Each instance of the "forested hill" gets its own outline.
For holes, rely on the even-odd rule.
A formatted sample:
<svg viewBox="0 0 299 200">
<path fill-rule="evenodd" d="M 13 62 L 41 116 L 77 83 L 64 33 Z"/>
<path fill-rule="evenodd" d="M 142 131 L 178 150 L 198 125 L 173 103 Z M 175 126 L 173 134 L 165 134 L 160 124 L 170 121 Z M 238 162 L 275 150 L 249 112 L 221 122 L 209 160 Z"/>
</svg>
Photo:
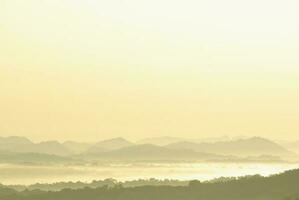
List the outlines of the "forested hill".
<svg viewBox="0 0 299 200">
<path fill-rule="evenodd" d="M 281 174 L 268 177 L 254 176 L 250 176 L 238 178 L 224 179 L 224 181 L 220 181 L 204 183 L 197 181 L 191 181 L 188 186 L 147 186 L 126 188 L 119 185 L 112 188 L 106 187 L 102 187 L 94 189 L 86 187 L 86 188 L 75 190 L 67 189 L 57 192 L 45 192 L 37 190 L 29 191 L 17 192 L 11 189 L 4 188 L 0 189 L 0 199 L 3 200 L 83 200 L 161 200 L 243 200 L 299 200 L 299 170 L 292 170 Z"/>
</svg>

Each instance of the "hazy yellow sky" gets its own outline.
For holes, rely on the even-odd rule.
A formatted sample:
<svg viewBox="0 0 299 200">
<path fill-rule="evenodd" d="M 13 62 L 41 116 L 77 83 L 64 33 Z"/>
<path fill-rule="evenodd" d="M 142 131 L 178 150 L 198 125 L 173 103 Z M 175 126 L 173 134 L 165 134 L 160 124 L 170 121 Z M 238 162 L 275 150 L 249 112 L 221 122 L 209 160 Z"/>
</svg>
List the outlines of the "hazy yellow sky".
<svg viewBox="0 0 299 200">
<path fill-rule="evenodd" d="M 35 140 L 56 139 L 63 140 L 70 139 L 88 141 L 118 136 L 136 139 L 144 137 L 168 135 L 195 138 L 228 135 L 258 135 L 271 138 L 290 139 L 299 139 L 299 2 L 295 0 L 274 1 L 270 0 L 211 0 L 207 1 L 193 0 L 72 0 L 0 0 L 0 136 L 16 135 L 27 136 Z"/>
</svg>

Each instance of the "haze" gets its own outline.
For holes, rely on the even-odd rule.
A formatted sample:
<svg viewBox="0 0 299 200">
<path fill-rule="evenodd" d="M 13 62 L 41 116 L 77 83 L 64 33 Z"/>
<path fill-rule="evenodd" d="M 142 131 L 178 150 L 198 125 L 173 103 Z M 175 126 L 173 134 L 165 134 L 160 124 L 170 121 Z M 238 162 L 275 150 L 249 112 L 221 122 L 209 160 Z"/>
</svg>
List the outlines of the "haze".
<svg viewBox="0 0 299 200">
<path fill-rule="evenodd" d="M 298 2 L 290 0 L 282 1 L 258 0 L 248 1 L 226 0 L 199 1 L 157 0 L 149 1 L 141 0 L 119 1 L 73 0 L 1 0 L 0 6 L 0 136 L 16 135 L 29 137 L 35 140 L 45 140 L 49 139 L 91 141 L 120 136 L 135 140 L 150 136 L 169 136 L 193 138 L 243 135 L 252 136 L 257 135 L 269 138 L 284 139 L 298 139 L 299 103 L 299 23 Z"/>
</svg>

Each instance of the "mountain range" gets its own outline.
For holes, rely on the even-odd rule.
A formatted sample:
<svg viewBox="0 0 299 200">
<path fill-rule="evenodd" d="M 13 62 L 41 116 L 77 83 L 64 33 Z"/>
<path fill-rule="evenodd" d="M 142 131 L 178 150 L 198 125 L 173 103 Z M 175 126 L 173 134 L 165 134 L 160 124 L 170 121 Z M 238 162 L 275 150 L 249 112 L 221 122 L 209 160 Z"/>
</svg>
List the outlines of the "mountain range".
<svg viewBox="0 0 299 200">
<path fill-rule="evenodd" d="M 225 156 L 219 156 L 215 154 L 196 152 L 192 150 L 184 149 L 172 149 L 155 145 L 149 144 L 143 144 L 139 145 L 133 145 L 109 151 L 93 154 L 89 154 L 85 155 L 85 159 L 87 157 L 93 160 L 116 161 L 205 161 L 221 159 L 225 159 Z"/>
<path fill-rule="evenodd" d="M 50 154 L 62 156 L 66 156 L 72 154 L 71 150 L 62 144 L 57 141 L 46 141 L 38 143 L 34 143 L 28 139 L 23 137 L 18 137 L 14 136 L 12 137 L 0 137 L 0 151 L 6 151 L 18 153 L 33 153 Z"/>
<path fill-rule="evenodd" d="M 206 152 L 220 154 L 225 155 L 248 156 L 272 155 L 281 156 L 286 156 L 295 155 L 294 153 L 275 143 L 269 140 L 259 137 L 251 137 L 253 138 L 235 140 L 233 141 L 227 141 L 211 143 L 200 143 L 188 142 L 184 141 L 170 144 L 165 146 L 172 149 L 191 149 L 198 152 Z"/>
<path fill-rule="evenodd" d="M 119 137 L 120 138 L 115 138 L 98 142 L 90 147 L 87 151 L 86 153 L 91 153 L 91 154 L 103 152 L 116 150 L 119 149 L 131 146 L 134 146 L 135 144 L 123 138 Z"/>
<path fill-rule="evenodd" d="M 26 138 L 13 136 L 14 137 L 0 137 L 0 162 L 9 161 L 8 157 L 13 155 L 15 160 L 25 155 L 35 161 L 43 155 L 52 155 L 49 159 L 56 160 L 66 159 L 85 160 L 83 159 L 102 161 L 151 161 L 155 160 L 182 161 L 223 161 L 250 160 L 267 161 L 271 160 L 280 161 L 282 160 L 295 161 L 299 160 L 297 154 L 278 144 L 270 140 L 259 137 L 254 137 L 250 138 L 211 142 L 198 142 L 198 140 L 191 141 L 180 138 L 167 137 L 153 138 L 142 140 L 135 143 L 120 137 L 101 141 L 93 143 L 84 143 L 71 141 L 67 141 L 63 143 L 56 141 L 47 141 L 35 143 Z M 30 162 L 30 159 L 25 161 Z"/>
</svg>

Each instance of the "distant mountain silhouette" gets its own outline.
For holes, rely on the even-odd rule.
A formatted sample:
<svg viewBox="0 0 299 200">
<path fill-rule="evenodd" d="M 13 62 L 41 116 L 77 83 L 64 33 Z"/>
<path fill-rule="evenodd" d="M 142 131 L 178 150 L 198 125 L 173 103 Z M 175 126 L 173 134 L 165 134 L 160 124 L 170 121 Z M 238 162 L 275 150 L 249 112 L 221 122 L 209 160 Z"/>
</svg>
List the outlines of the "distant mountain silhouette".
<svg viewBox="0 0 299 200">
<path fill-rule="evenodd" d="M 173 149 L 190 149 L 199 152 L 205 152 L 225 155 L 248 156 L 274 155 L 277 156 L 290 156 L 294 157 L 298 156 L 295 153 L 291 152 L 283 147 L 269 140 L 263 138 L 257 137 L 252 137 L 254 138 L 242 139 L 238 140 L 221 142 L 209 143 L 202 143 L 184 142 L 180 142 L 167 145 L 165 147 Z"/>
<path fill-rule="evenodd" d="M 27 151 L 25 150 L 31 147 L 35 144 L 28 139 L 23 137 L 18 137 L 14 136 L 12 137 L 0 137 L 0 151 L 4 151 L 21 152 Z"/>
<path fill-rule="evenodd" d="M 8 146 L 9 145 L 16 145 L 33 144 L 33 142 L 26 138 L 24 137 L 13 136 L 9 137 L 0 137 L 0 148 L 5 148 L 3 147 L 7 148 L 6 145 Z"/>
<path fill-rule="evenodd" d="M 0 163 L 4 163 L 21 164 L 35 164 L 33 165 L 40 164 L 42 165 L 47 164 L 68 164 L 72 163 L 77 164 L 82 162 L 76 159 L 54 155 L 45 154 L 37 153 L 22 153 L 4 152 L 0 152 Z"/>
<path fill-rule="evenodd" d="M 87 153 L 96 153 L 108 151 L 119 149 L 125 147 L 131 146 L 135 144 L 123 138 L 119 137 L 120 138 L 115 138 L 107 140 L 101 141 L 95 144 L 89 148 L 86 152 Z"/>
<path fill-rule="evenodd" d="M 235 137 L 221 136 L 219 137 L 209 137 L 196 139 L 188 140 L 189 141 L 199 143 L 205 143 L 203 142 L 207 143 L 222 142 L 229 141 L 237 139 L 242 139 L 244 138 L 239 138 L 242 136 Z"/>
<path fill-rule="evenodd" d="M 182 149 L 179 150 L 175 149 L 171 149 L 155 145 L 149 144 L 144 144 L 140 145 L 135 145 L 115 150 L 109 151 L 90 154 L 87 157 L 97 160 L 111 160 L 116 161 L 120 160 L 127 161 L 159 161 L 157 160 L 174 161 L 194 160 L 201 161 L 205 160 L 220 159 L 225 157 L 220 156 L 213 154 L 196 152 L 192 150 Z"/>
<path fill-rule="evenodd" d="M 92 144 L 69 141 L 60 144 L 58 141 L 46 141 L 38 143 L 35 143 L 24 137 L 0 137 L 0 152 L 23 153 L 31 153 L 46 154 L 67 157 L 65 156 L 83 159 L 86 154 L 88 158 L 96 159 L 117 160 L 150 160 L 174 160 L 178 161 L 191 160 L 204 160 L 202 159 L 213 160 L 240 161 L 272 161 L 279 162 L 283 160 L 299 160 L 298 155 L 271 141 L 263 138 L 258 137 L 210 143 L 199 143 L 187 141 L 181 141 L 162 146 L 163 143 L 180 140 L 180 138 L 165 137 L 148 139 L 149 142 L 157 143 L 161 145 L 147 144 L 138 145 L 123 138 L 115 138 L 98 142 L 99 143 Z M 210 155 L 209 159 L 203 155 Z M 148 140 L 143 140 L 144 142 Z"/>
<path fill-rule="evenodd" d="M 13 136 L 15 137 L 1 137 L 0 140 L 0 151 L 4 151 L 20 153 L 40 153 L 56 155 L 63 155 L 63 156 L 72 154 L 71 153 L 71 151 L 67 148 L 58 142 L 56 141 L 47 141 L 38 143 L 34 143 L 28 139 L 23 137 L 19 137 Z"/>
<path fill-rule="evenodd" d="M 147 138 L 137 141 L 138 144 L 152 144 L 162 146 L 167 145 L 172 143 L 181 142 L 179 141 L 184 141 L 187 139 L 175 137 L 164 136 L 166 137 L 161 137 Z"/>
<path fill-rule="evenodd" d="M 33 152 L 37 152 L 49 154 L 58 155 L 62 155 L 66 156 L 67 155 L 71 155 L 72 153 L 69 149 L 60 143 L 56 141 L 46 141 L 44 142 L 38 143 L 36 144 Z"/>
<path fill-rule="evenodd" d="M 292 151 L 297 152 L 299 153 L 299 140 L 292 142 L 285 142 L 281 145 L 288 149 Z"/>
<path fill-rule="evenodd" d="M 67 141 L 63 143 L 64 148 L 65 147 L 73 153 L 75 154 L 79 154 L 87 151 L 92 145 L 93 144 L 87 143 L 78 142 L 72 141 Z"/>
</svg>

